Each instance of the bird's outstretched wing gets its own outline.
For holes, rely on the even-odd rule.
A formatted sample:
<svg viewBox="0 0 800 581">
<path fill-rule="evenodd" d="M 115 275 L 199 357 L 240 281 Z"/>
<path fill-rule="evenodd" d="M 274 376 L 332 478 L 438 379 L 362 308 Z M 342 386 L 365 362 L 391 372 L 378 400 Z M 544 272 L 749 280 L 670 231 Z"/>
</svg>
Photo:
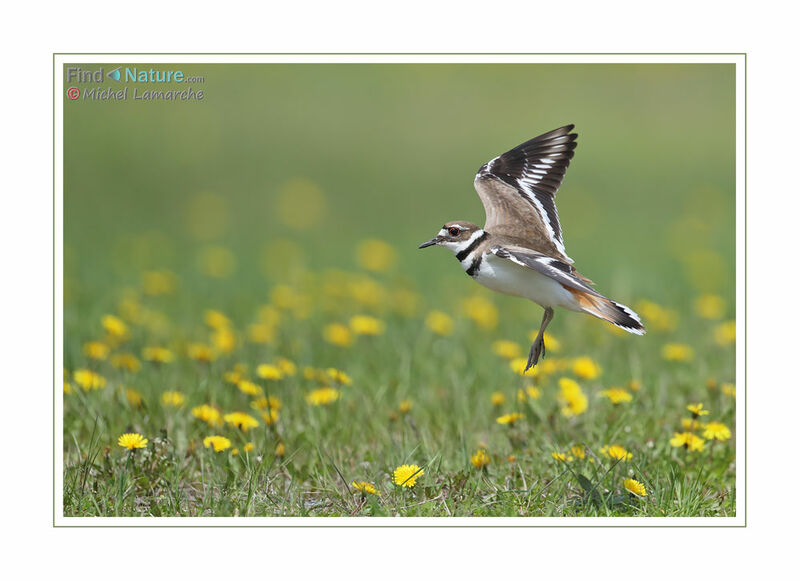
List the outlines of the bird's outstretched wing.
<svg viewBox="0 0 800 581">
<path fill-rule="evenodd" d="M 566 255 L 562 231 L 554 198 L 577 147 L 577 134 L 570 132 L 575 125 L 567 125 L 534 138 L 493 159 L 481 167 L 475 178 L 475 188 L 484 206 L 487 220 L 484 228 L 491 232 L 511 236 L 525 241 L 526 245 L 547 255 L 559 257 L 571 264 L 572 260 Z"/>
</svg>

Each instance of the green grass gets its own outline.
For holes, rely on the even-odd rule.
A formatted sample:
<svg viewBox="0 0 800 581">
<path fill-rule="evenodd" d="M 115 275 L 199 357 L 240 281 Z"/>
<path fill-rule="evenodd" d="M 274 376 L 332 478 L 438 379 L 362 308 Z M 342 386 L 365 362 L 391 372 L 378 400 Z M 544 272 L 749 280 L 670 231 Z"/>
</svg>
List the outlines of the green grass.
<svg viewBox="0 0 800 581">
<path fill-rule="evenodd" d="M 735 382 L 735 347 L 715 341 L 715 327 L 734 316 L 733 74 L 724 65 L 290 66 L 219 67 L 195 65 L 184 70 L 207 78 L 208 101 L 191 106 L 72 103 L 65 107 L 64 365 L 73 393 L 63 395 L 64 512 L 65 516 L 731 516 L 735 514 L 735 400 L 706 382 Z M 448 218 L 481 222 L 481 209 L 470 180 L 482 162 L 527 138 L 567 122 L 578 123 L 579 146 L 558 199 L 568 252 L 601 293 L 634 307 L 648 299 L 673 312 L 674 327 L 649 320 L 645 337 L 619 336 L 586 315 L 558 311 L 550 329 L 561 345 L 545 359 L 563 367 L 533 379 L 519 376 L 491 349 L 495 340 L 513 340 L 527 352 L 528 334 L 538 327 L 542 309 L 529 302 L 487 293 L 466 277 L 448 252 L 415 250 Z M 211 427 L 192 416 L 191 408 L 208 402 L 227 413 L 250 410 L 251 399 L 223 377 L 237 365 L 283 403 L 278 423 L 243 432 L 229 426 Z M 734 436 L 694 453 L 669 444 L 694 402 L 703 402 L 711 414 L 699 419 L 723 422 Z M 187 357 L 188 343 L 213 343 L 203 313 L 214 308 L 229 316 L 237 346 L 206 364 Z M 558 379 L 576 377 L 570 361 L 587 355 L 603 368 L 596 379 L 577 379 L 589 402 L 586 412 L 572 418 L 562 415 Z M 272 293 L 284 284 L 306 299 L 308 309 L 282 308 L 272 343 L 253 343 L 247 333 L 263 305 L 280 303 Z M 385 323 L 385 332 L 341 348 L 323 340 L 323 328 L 363 313 Z M 332 405 L 311 406 L 304 397 L 319 384 L 303 376 L 305 367 L 343 369 L 352 379 Z M 368 272 L 354 259 L 358 243 L 366 238 L 382 238 L 393 247 L 397 260 L 385 273 Z M 84 343 L 107 340 L 100 320 L 108 313 L 125 318 L 131 334 L 102 361 L 86 357 Z M 176 359 L 163 365 L 144 361 L 137 373 L 113 367 L 110 358 L 121 351 L 141 356 L 152 345 L 169 347 Z M 306 228 L 291 227 L 299 190 L 286 194 L 286 184 L 303 177 L 320 216 Z M 476 294 L 493 302 L 498 324 L 483 328 L 463 312 L 461 301 Z M 256 377 L 256 366 L 281 357 L 296 363 L 299 372 L 274 383 Z M 142 274 L 162 268 L 175 274 L 174 292 L 156 295 L 146 293 Z M 390 474 L 400 464 L 418 464 L 425 471 L 412 489 L 394 486 Z M 695 312 L 694 300 L 710 292 L 726 303 L 720 319 L 705 319 Z M 435 308 L 453 316 L 453 334 L 439 336 L 425 326 L 425 316 Z M 229 271 L 209 276 L 207 251 L 221 246 L 234 257 Z M 107 380 L 104 389 L 83 391 L 72 378 L 78 369 L 93 369 Z M 600 391 L 641 382 L 631 402 L 613 406 Z M 661 350 L 666 343 L 690 344 L 695 354 L 688 362 L 665 361 Z M 203 448 L 203 437 L 226 435 L 241 452 L 236 456 Z M 115 440 L 129 430 L 149 438 L 148 448 L 129 454 Z M 621 487 L 628 476 L 646 485 L 648 497 L 636 499 Z M 600 450 L 616 443 L 632 453 L 631 461 L 615 462 Z M 188 399 L 181 409 L 161 405 L 163 391 L 180 391 Z M 587 457 L 562 464 L 551 455 L 585 445 Z M 353 480 L 373 482 L 381 495 L 365 497 L 351 488 Z M 538 400 L 517 401 L 516 392 L 535 382 L 542 393 Z M 469 459 L 482 446 L 492 458 L 485 470 L 476 469 Z M 496 417 L 514 411 L 525 416 L 512 427 L 497 424 Z M 416 299 L 416 308 L 407 311 L 395 294 L 401 288 Z M 129 387 L 141 394 L 143 404 L 134 406 L 125 394 Z M 492 406 L 492 392 L 506 394 L 504 406 Z M 398 410 L 404 399 L 414 403 L 406 414 Z M 277 442 L 285 445 L 285 456 L 275 456 Z"/>
<path fill-rule="evenodd" d="M 500 317 L 521 320 L 510 333 L 482 329 L 464 316 L 456 319 L 456 332 L 443 338 L 426 329 L 422 315 L 381 314 L 388 330 L 379 337 L 360 337 L 350 348 L 331 345 L 322 340 L 322 326 L 364 311 L 346 301 L 334 312 L 316 312 L 303 321 L 284 313 L 275 345 L 244 344 L 208 364 L 183 356 L 186 339 L 206 339 L 201 310 L 194 317 L 170 318 L 169 332 L 157 342 L 149 329 L 133 325 L 131 339 L 117 350 L 140 354 L 148 343 L 169 344 L 178 360 L 166 364 L 146 363 L 135 373 L 114 369 L 107 360 L 87 362 L 79 341 L 67 342 L 67 368 L 92 367 L 109 381 L 104 389 L 85 392 L 73 384 L 74 393 L 64 396 L 65 515 L 305 515 L 604 516 L 611 515 L 686 516 L 734 515 L 734 439 L 695 453 L 669 446 L 689 403 L 703 401 L 714 419 L 734 427 L 734 400 L 705 386 L 708 378 L 730 380 L 734 349 L 717 345 L 710 336 L 715 323 L 688 314 L 679 325 L 694 338 L 695 359 L 690 362 L 664 362 L 659 352 L 672 333 L 652 332 L 644 337 L 617 336 L 587 317 L 561 312 L 554 326 L 562 351 L 547 358 L 567 361 L 562 355 L 589 355 L 603 366 L 602 375 L 592 380 L 578 380 L 589 400 L 588 411 L 574 418 L 563 417 L 556 379 L 575 376 L 570 369 L 537 379 L 542 395 L 538 400 L 517 401 L 516 391 L 534 382 L 514 374 L 507 362 L 489 351 L 493 340 L 503 337 L 524 341 L 538 309 L 518 301 L 503 301 Z M 222 378 L 237 363 L 245 363 L 251 378 L 283 402 L 276 427 L 261 426 L 246 433 L 231 427 L 211 428 L 191 415 L 190 408 L 208 402 L 225 411 L 250 411 L 250 398 Z M 318 384 L 302 375 L 304 365 L 339 367 L 350 375 L 354 384 L 341 387 L 342 399 L 327 406 L 310 406 L 303 396 Z M 278 356 L 288 357 L 301 368 L 296 375 L 273 383 L 255 377 L 256 365 L 275 361 Z M 203 449 L 202 438 L 214 434 L 226 435 L 238 449 L 251 440 L 255 451 L 234 456 Z M 413 489 L 399 489 L 390 482 L 393 469 L 404 463 L 421 465 L 426 471 Z M 631 402 L 614 406 L 598 392 L 611 385 L 624 386 L 634 378 L 643 384 Z M 130 430 L 150 438 L 148 448 L 131 454 L 116 445 L 116 437 Z M 563 452 L 575 444 L 588 446 L 587 459 L 559 464 L 550 453 Z M 168 314 L 179 308 L 178 297 L 142 297 L 143 304 Z M 631 476 L 646 485 L 648 498 L 639 500 L 621 491 L 622 480 Z M 620 444 L 634 454 L 630 462 L 617 462 L 600 454 L 602 446 Z M 161 405 L 160 394 L 166 390 L 180 390 L 189 400 L 180 410 Z M 382 496 L 366 499 L 351 489 L 352 480 L 374 482 Z M 469 458 L 482 446 L 493 458 L 485 471 L 474 468 Z M 496 417 L 515 410 L 525 416 L 512 427 L 497 424 Z M 102 335 L 97 315 L 85 318 L 86 334 Z M 132 405 L 124 393 L 131 386 L 143 397 L 142 405 Z M 497 390 L 507 395 L 506 405 L 493 407 L 489 395 Z M 457 269 L 451 257 L 442 255 L 429 257 Z M 414 404 L 405 415 L 397 408 L 407 398 Z M 278 441 L 285 443 L 285 457 L 274 456 Z M 240 341 L 247 320 L 235 324 Z"/>
</svg>

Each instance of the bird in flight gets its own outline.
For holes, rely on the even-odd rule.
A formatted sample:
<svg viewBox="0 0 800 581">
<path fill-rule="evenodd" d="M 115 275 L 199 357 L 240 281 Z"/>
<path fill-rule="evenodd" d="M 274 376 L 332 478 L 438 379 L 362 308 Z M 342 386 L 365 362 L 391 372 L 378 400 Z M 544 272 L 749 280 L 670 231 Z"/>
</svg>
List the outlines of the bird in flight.
<svg viewBox="0 0 800 581">
<path fill-rule="evenodd" d="M 555 307 L 586 313 L 609 322 L 633 334 L 642 335 L 646 332 L 638 315 L 630 308 L 607 298 L 592 288 L 594 283 L 576 270 L 565 250 L 563 234 L 555 204 L 555 195 L 561 184 L 577 144 L 573 125 L 567 125 L 533 138 L 484 164 L 477 173 L 474 184 L 485 210 L 486 222 L 483 228 L 469 222 L 457 221 L 445 223 L 436 236 L 418 247 L 444 246 L 453 252 L 468 275 L 487 288 L 505 294 L 526 298 L 544 307 L 544 313 L 539 331 L 530 349 L 525 371 L 534 366 L 545 353 L 544 332 L 554 315 Z"/>
</svg>

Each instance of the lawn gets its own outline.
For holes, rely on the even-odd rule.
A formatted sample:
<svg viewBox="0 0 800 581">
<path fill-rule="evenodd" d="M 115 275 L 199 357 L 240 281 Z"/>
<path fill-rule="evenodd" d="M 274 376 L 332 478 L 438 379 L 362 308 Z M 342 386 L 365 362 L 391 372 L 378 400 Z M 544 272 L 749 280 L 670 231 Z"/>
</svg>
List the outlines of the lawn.
<svg viewBox="0 0 800 581">
<path fill-rule="evenodd" d="M 194 65 L 182 67 L 187 75 L 204 76 L 207 99 L 199 103 L 65 103 L 63 482 L 64 516 L 734 516 L 736 507 L 734 176 L 734 98 L 732 65 Z M 648 328 L 645 337 L 629 335 L 588 316 L 558 310 L 549 330 L 547 357 L 530 373 L 521 375 L 523 359 L 543 313 L 534 303 L 490 293 L 467 278 L 449 252 L 416 249 L 450 219 L 484 220 L 471 180 L 481 164 L 517 143 L 566 123 L 576 123 L 579 147 L 557 198 L 568 253 L 602 293 L 638 310 Z"/>
</svg>

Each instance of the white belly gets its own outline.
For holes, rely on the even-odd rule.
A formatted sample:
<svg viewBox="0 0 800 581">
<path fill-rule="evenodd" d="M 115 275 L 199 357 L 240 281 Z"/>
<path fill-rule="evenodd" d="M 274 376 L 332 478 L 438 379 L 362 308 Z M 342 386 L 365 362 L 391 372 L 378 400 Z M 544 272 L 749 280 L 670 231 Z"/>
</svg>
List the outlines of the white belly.
<svg viewBox="0 0 800 581">
<path fill-rule="evenodd" d="M 581 311 L 580 307 L 572 294 L 556 281 L 534 270 L 516 264 L 491 254 L 484 257 L 476 274 L 473 278 L 482 285 L 494 291 L 514 296 L 526 298 L 544 307 L 559 307 L 575 311 Z"/>
</svg>

